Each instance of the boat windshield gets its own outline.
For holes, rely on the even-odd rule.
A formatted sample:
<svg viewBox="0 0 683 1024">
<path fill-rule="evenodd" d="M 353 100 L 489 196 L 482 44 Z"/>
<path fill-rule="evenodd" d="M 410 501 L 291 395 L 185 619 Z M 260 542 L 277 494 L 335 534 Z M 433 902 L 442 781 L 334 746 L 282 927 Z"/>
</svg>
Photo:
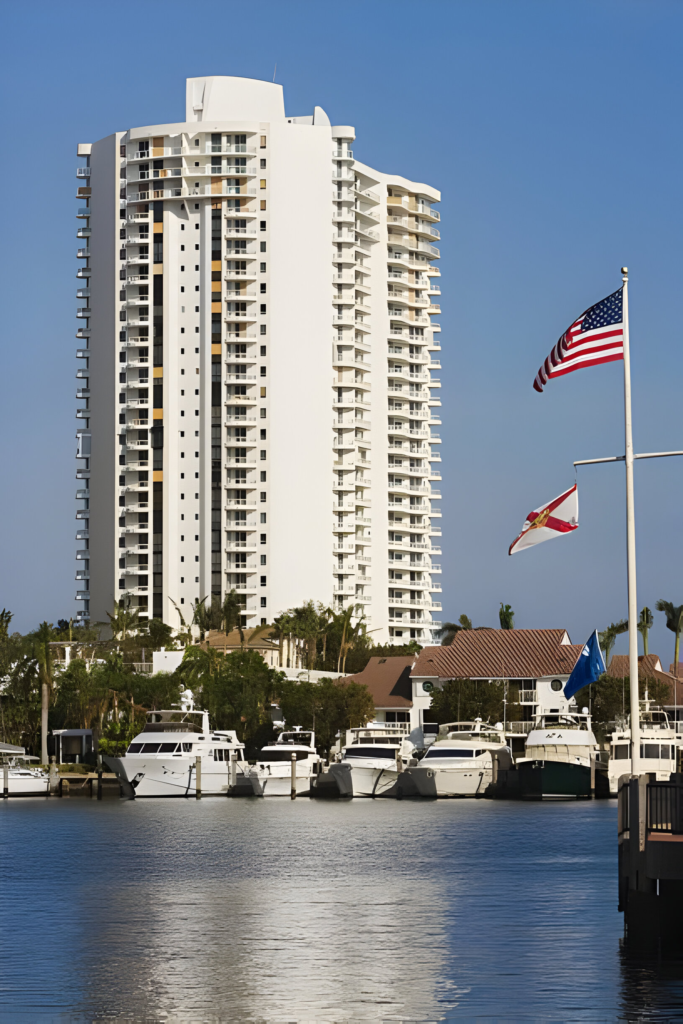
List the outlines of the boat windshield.
<svg viewBox="0 0 683 1024">
<path fill-rule="evenodd" d="M 192 748 L 192 743 L 138 743 L 131 743 L 128 749 L 128 754 L 140 754 L 173 753 L 190 752 Z"/>
<path fill-rule="evenodd" d="M 264 762 L 290 762 L 294 754 L 297 761 L 307 759 L 310 755 L 310 751 L 304 750 L 285 749 L 274 747 L 268 747 L 261 750 L 258 760 Z"/>
<path fill-rule="evenodd" d="M 424 758 L 471 758 L 480 756 L 485 751 L 481 750 L 458 748 L 437 748 L 431 747 L 426 754 Z"/>
<path fill-rule="evenodd" d="M 396 751 L 393 749 L 382 748 L 375 746 L 352 746 L 345 749 L 344 758 L 363 757 L 387 759 L 394 761 L 396 758 Z"/>
</svg>

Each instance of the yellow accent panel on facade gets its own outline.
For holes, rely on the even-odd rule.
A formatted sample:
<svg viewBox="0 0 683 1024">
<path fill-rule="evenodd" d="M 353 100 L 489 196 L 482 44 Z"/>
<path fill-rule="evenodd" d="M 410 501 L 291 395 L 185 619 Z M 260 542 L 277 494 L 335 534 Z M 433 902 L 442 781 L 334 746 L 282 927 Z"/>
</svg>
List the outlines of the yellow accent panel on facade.
<svg viewBox="0 0 683 1024">
<path fill-rule="evenodd" d="M 211 194 L 219 194 L 223 191 L 222 184 L 222 178 L 211 178 Z"/>
<path fill-rule="evenodd" d="M 163 482 L 163 470 L 153 470 L 153 482 Z"/>
<path fill-rule="evenodd" d="M 266 396 L 266 387 L 261 387 L 260 390 L 260 396 L 261 398 L 265 398 Z"/>
<path fill-rule="evenodd" d="M 153 264 L 153 273 L 154 275 L 158 274 L 162 274 L 163 276 L 163 264 Z"/>
<path fill-rule="evenodd" d="M 154 222 L 153 229 L 153 233 L 163 233 L 163 222 Z"/>
<path fill-rule="evenodd" d="M 163 157 L 164 153 L 164 137 L 154 137 L 152 141 L 153 151 L 152 155 L 155 157 Z"/>
<path fill-rule="evenodd" d="M 220 313 L 222 308 L 222 302 L 211 302 L 211 313 Z"/>
<path fill-rule="evenodd" d="M 221 345 L 219 344 L 212 344 L 211 349 L 211 354 L 214 355 L 220 355 L 221 353 Z"/>
<path fill-rule="evenodd" d="M 221 201 L 215 202 L 217 201 L 212 201 L 211 205 L 211 209 L 214 210 L 221 210 L 223 206 L 223 202 Z"/>
<path fill-rule="evenodd" d="M 222 266 L 221 261 L 212 261 L 211 266 L 211 270 L 214 271 L 220 271 L 222 270 Z"/>
<path fill-rule="evenodd" d="M 261 189 L 265 189 L 266 187 L 266 181 L 265 179 L 261 179 L 260 182 L 260 187 Z"/>
<path fill-rule="evenodd" d="M 163 367 L 153 367 L 153 377 L 156 378 L 163 378 Z"/>
<path fill-rule="evenodd" d="M 153 412 L 153 419 L 155 420 L 160 419 L 158 420 L 163 420 L 163 409 L 154 409 Z"/>
</svg>

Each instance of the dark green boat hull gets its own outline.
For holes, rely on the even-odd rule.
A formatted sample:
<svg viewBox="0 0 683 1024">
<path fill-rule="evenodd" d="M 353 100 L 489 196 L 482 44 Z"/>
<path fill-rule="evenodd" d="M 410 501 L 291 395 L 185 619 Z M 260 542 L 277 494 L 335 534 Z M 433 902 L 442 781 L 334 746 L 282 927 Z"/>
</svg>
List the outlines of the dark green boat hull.
<svg viewBox="0 0 683 1024">
<path fill-rule="evenodd" d="M 522 799 L 531 800 L 554 799 L 591 799 L 591 775 L 590 768 L 581 765 L 545 759 L 547 760 L 527 761 L 518 764 L 520 795 Z"/>
</svg>

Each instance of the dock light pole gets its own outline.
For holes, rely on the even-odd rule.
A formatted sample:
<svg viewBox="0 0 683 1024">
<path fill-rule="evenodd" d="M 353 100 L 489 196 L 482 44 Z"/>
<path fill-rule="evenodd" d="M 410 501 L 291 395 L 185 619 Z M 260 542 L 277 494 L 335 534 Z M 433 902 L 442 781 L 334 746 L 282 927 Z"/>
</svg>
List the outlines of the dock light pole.
<svg viewBox="0 0 683 1024">
<path fill-rule="evenodd" d="M 292 751 L 291 758 L 291 799 L 295 801 L 297 794 L 296 767 L 297 763 L 296 758 L 296 753 Z"/>
</svg>

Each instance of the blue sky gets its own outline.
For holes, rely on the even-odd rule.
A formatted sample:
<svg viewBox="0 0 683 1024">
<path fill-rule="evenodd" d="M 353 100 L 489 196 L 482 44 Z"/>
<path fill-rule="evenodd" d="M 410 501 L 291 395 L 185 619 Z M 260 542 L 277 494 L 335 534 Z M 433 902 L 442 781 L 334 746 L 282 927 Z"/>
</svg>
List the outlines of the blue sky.
<svg viewBox="0 0 683 1024">
<path fill-rule="evenodd" d="M 584 371 L 554 382 L 541 397 L 530 387 L 539 365 L 564 329 L 585 307 L 617 288 L 621 264 L 630 266 L 635 450 L 683 449 L 681 328 L 676 305 L 683 265 L 681 221 L 681 59 L 683 5 L 676 2 L 540 2 L 485 0 L 418 2 L 212 2 L 193 7 L 175 0 L 82 4 L 62 0 L 3 6 L 4 176 L 2 402 L 4 500 L 0 506 L 0 604 L 13 609 L 19 630 L 74 613 L 75 518 L 76 145 L 131 126 L 182 119 L 185 76 L 223 74 L 262 78 L 283 83 L 288 113 L 309 113 L 319 103 L 335 122 L 357 126 L 356 155 L 371 165 L 429 182 L 442 190 L 443 618 L 469 613 L 475 623 L 496 625 L 499 602 L 512 603 L 518 627 L 566 627 L 576 642 L 626 613 L 623 465 L 579 470 L 581 527 L 574 535 L 509 558 L 506 551 L 529 510 L 573 484 L 573 460 L 623 453 L 622 364 Z M 643 461 L 636 466 L 639 606 L 664 598 L 683 603 L 683 459 Z M 650 647 L 671 662 L 673 638 L 658 613 Z"/>
</svg>

